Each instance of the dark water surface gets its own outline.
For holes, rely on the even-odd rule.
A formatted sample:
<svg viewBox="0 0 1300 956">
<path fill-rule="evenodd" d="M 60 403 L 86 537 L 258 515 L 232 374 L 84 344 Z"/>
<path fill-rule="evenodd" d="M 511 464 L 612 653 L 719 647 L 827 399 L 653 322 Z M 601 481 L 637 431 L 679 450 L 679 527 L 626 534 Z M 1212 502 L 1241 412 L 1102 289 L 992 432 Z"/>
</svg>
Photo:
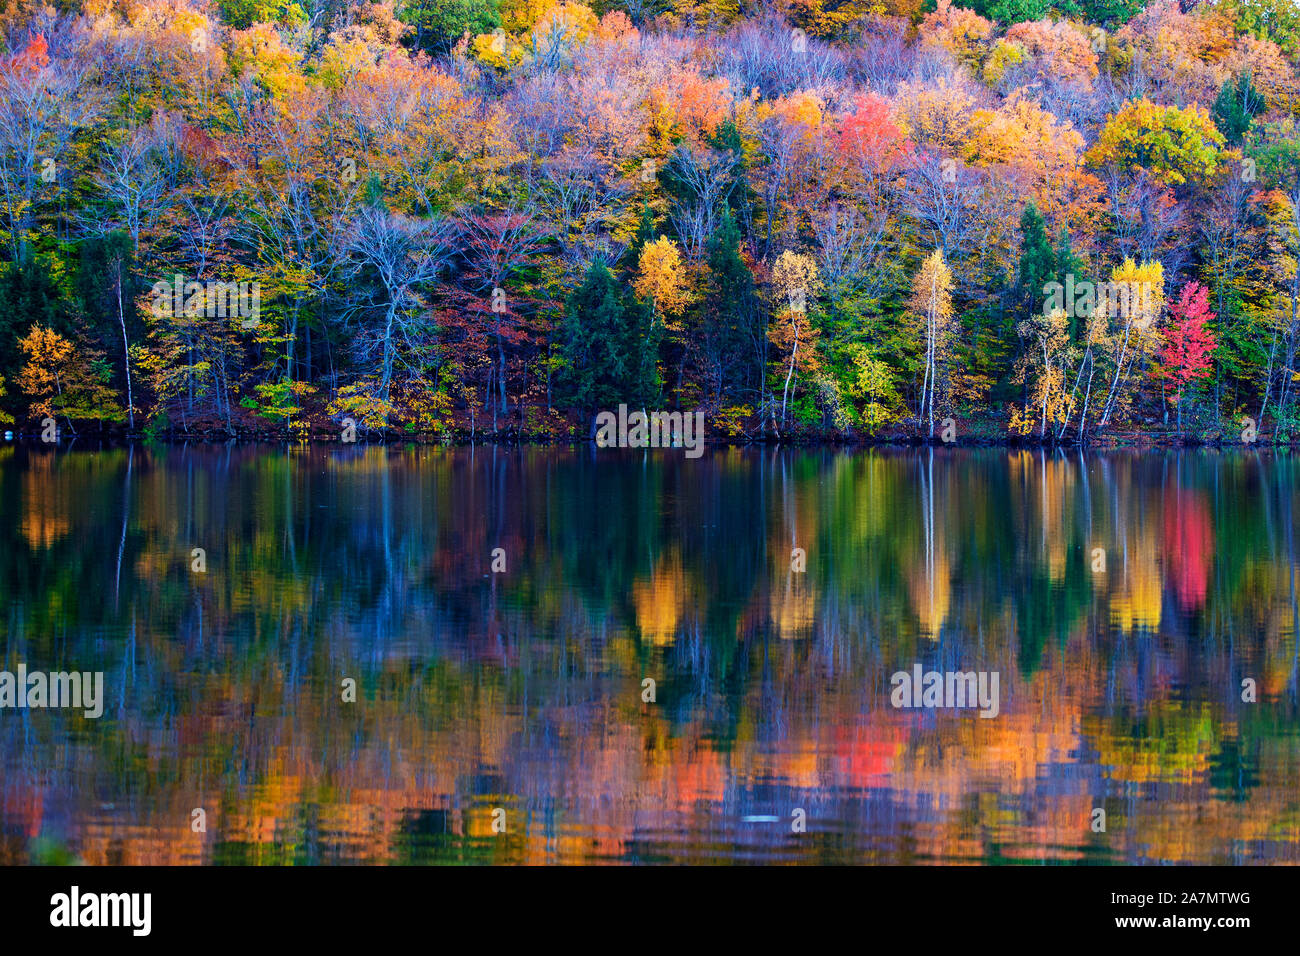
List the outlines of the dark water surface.
<svg viewBox="0 0 1300 956">
<path fill-rule="evenodd" d="M 217 447 L 44 451 L 0 448 L 0 669 L 103 671 L 104 716 L 94 721 L 73 710 L 0 709 L 0 862 L 225 863 L 668 861 L 1300 863 L 1300 711 L 1297 707 L 1297 463 L 1267 451 L 1084 454 L 1012 450 L 748 451 L 711 448 L 697 461 L 670 450 Z M 890 675 L 914 667 L 999 673 L 1000 713 L 891 707 Z M 806 573 L 791 571 L 793 548 L 806 551 Z M 1093 808 L 1106 810 L 1106 832 L 1093 832 Z M 1256 682 L 1257 702 L 1242 702 L 1244 678 Z M 494 548 L 504 549 L 505 573 L 491 573 Z M 206 833 L 191 830 L 194 809 L 206 812 Z M 341 700 L 347 678 L 356 681 L 356 703 Z M 207 571 L 192 571 L 194 549 L 203 548 Z M 643 702 L 643 679 L 654 679 L 655 702 Z"/>
</svg>

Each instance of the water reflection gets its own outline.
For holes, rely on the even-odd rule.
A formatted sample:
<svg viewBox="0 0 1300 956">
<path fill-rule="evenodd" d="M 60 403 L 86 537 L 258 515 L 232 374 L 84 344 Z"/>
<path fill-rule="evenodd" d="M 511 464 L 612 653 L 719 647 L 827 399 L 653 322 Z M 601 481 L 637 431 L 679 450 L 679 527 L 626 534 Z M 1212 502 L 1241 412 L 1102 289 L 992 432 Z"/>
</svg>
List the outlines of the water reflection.
<svg viewBox="0 0 1300 956">
<path fill-rule="evenodd" d="M 0 601 L 5 668 L 104 670 L 108 702 L 98 722 L 64 711 L 0 710 L 0 862 L 219 863 L 667 861 L 1300 863 L 1300 713 L 1297 708 L 1296 463 L 1268 452 L 1070 453 L 994 450 L 811 452 L 710 449 L 704 458 L 579 449 L 142 447 L 57 453 L 0 449 Z M 1001 714 L 892 709 L 889 676 L 914 665 L 1000 672 Z M 207 833 L 191 832 L 192 809 L 206 809 Z M 794 808 L 807 812 L 807 833 L 790 832 Z M 1242 679 L 1255 680 L 1259 702 L 1242 702 Z M 1106 833 L 1091 831 L 1094 807 L 1107 810 Z M 357 703 L 341 701 L 343 679 L 357 681 Z M 494 548 L 504 549 L 506 573 L 491 573 Z M 192 572 L 193 548 L 204 549 L 207 572 Z M 493 833 L 493 809 L 505 810 L 506 833 Z M 655 680 L 655 702 L 641 700 L 644 678 Z"/>
</svg>

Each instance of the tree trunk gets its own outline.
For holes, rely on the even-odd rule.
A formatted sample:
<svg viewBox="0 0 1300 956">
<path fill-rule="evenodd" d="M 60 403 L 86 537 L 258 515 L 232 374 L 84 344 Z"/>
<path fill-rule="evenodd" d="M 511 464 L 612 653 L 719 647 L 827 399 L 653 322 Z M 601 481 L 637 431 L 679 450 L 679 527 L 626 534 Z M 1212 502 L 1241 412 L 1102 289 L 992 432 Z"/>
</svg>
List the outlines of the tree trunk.
<svg viewBox="0 0 1300 956">
<path fill-rule="evenodd" d="M 794 373 L 798 347 L 799 331 L 796 324 L 794 342 L 791 355 L 790 366 L 785 381 L 783 390 L 782 411 L 782 425 L 784 426 L 787 422 L 787 403 L 791 379 Z"/>
<path fill-rule="evenodd" d="M 128 410 L 129 428 L 134 432 L 133 392 L 129 353 L 129 344 L 125 322 L 122 298 L 122 276 L 119 268 L 116 285 L 117 298 L 119 310 L 119 319 L 123 333 L 124 345 L 124 364 L 128 394 Z"/>
</svg>

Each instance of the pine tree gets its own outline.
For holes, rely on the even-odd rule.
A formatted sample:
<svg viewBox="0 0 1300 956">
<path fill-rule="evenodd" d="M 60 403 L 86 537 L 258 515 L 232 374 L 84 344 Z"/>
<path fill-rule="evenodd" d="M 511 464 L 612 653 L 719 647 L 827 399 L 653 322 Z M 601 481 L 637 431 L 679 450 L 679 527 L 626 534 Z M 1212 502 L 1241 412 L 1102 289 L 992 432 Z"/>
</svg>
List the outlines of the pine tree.
<svg viewBox="0 0 1300 956">
<path fill-rule="evenodd" d="M 620 283 L 603 263 L 594 262 L 588 270 L 582 284 L 568 300 L 561 353 L 565 364 L 562 387 L 574 405 L 585 414 L 622 403 L 639 406 L 655 400 L 658 392 L 657 358 L 658 335 L 651 325 L 649 308 L 630 300 Z"/>
<path fill-rule="evenodd" d="M 1228 79 L 1221 88 L 1213 108 L 1213 120 L 1229 145 L 1240 145 L 1251 124 L 1253 117 L 1263 106 L 1262 99 L 1254 87 L 1249 73 L 1242 73 L 1236 80 Z"/>
<path fill-rule="evenodd" d="M 1022 244 L 1017 283 L 1017 296 L 1026 315 L 1041 310 L 1044 285 L 1054 280 L 1057 273 L 1057 259 L 1048 237 L 1044 220 L 1036 205 L 1032 201 L 1026 205 L 1020 221 Z"/>
<path fill-rule="evenodd" d="M 0 372 L 12 382 L 23 362 L 18 340 L 33 326 L 41 325 L 69 335 L 73 330 L 70 306 L 51 274 L 43 258 L 39 256 L 27 262 L 6 264 L 0 274 Z"/>
<path fill-rule="evenodd" d="M 654 241 L 658 236 L 652 212 L 648 203 L 643 203 L 641 216 L 638 227 L 626 252 L 623 261 L 630 270 L 635 270 L 640 261 L 641 253 L 645 246 Z"/>
<path fill-rule="evenodd" d="M 740 253 L 740 230 L 729 209 L 706 246 L 709 277 L 702 314 L 703 347 L 707 361 L 719 368 L 732 370 L 727 378 L 737 386 L 765 397 L 766 330 L 760 326 L 760 312 L 753 274 Z"/>
</svg>

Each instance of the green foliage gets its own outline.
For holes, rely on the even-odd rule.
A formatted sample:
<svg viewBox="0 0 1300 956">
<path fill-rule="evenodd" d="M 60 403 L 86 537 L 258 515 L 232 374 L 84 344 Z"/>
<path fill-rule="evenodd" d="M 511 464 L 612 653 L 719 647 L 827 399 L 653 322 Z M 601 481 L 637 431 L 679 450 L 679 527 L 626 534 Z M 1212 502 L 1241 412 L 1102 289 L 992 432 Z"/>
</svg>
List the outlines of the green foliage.
<svg viewBox="0 0 1300 956">
<path fill-rule="evenodd" d="M 1275 43 L 1286 53 L 1295 55 L 1300 48 L 1300 8 L 1291 0 L 1218 0 L 1214 5 L 1234 19 L 1238 30 Z"/>
<path fill-rule="evenodd" d="M 596 262 L 589 268 L 582 284 L 568 300 L 561 344 L 562 368 L 562 389 L 566 399 L 586 412 L 610 408 L 622 403 L 645 405 L 657 400 L 659 386 L 655 362 L 659 334 L 651 327 L 649 310 L 629 298 L 617 279 L 603 263 Z"/>
<path fill-rule="evenodd" d="M 1122 25 L 1142 11 L 1146 5 L 1146 0 L 1078 0 L 1077 4 L 1071 4 L 1086 22 L 1114 26 Z M 1057 4 L 1059 10 L 1066 13 L 1073 12 L 1065 6 Z"/>
<path fill-rule="evenodd" d="M 624 257 L 624 263 L 629 270 L 634 269 L 640 260 L 641 253 L 645 246 L 657 239 L 658 235 L 652 212 L 648 203 L 643 203 L 641 217 L 638 223 L 638 227 Z"/>
<path fill-rule="evenodd" d="M 43 325 L 65 334 L 72 329 L 71 315 L 72 305 L 51 276 L 48 260 L 39 256 L 24 263 L 6 263 L 0 269 L 0 372 L 12 381 L 22 361 L 17 341 L 34 325 Z"/>
<path fill-rule="evenodd" d="M 75 297 L 80 307 L 82 328 L 91 334 L 113 359 L 114 381 L 125 392 L 123 322 L 128 342 L 137 342 L 144 338 L 145 330 L 136 306 L 137 283 L 133 275 L 134 257 L 130 237 L 122 231 L 115 231 L 100 237 L 87 238 L 80 245 L 74 288 Z"/>
<path fill-rule="evenodd" d="M 495 0 L 410 0 L 399 10 L 399 19 L 415 27 L 414 43 L 417 48 L 439 55 L 446 54 L 465 33 L 473 35 L 491 33 L 502 24 Z"/>
<path fill-rule="evenodd" d="M 1043 18 L 1051 8 L 1062 6 L 1047 0 L 965 0 L 954 5 L 968 8 L 984 17 L 1007 24 L 1011 24 Z"/>
<path fill-rule="evenodd" d="M 1026 205 L 1020 221 L 1022 240 L 1017 282 L 1017 291 L 1022 303 L 1031 312 L 1041 307 L 1044 285 L 1053 280 L 1057 271 L 1057 259 L 1047 235 L 1045 223 L 1036 205 L 1032 201 Z"/>
<path fill-rule="evenodd" d="M 218 7 L 221 12 L 223 20 L 235 29 L 246 29 L 255 23 L 275 23 L 288 25 L 301 24 L 308 20 L 300 3 L 284 0 L 218 0 Z"/>
<path fill-rule="evenodd" d="M 1228 79 L 1222 86 L 1215 103 L 1212 114 L 1216 125 L 1228 144 L 1235 146 L 1240 145 L 1255 115 L 1263 109 L 1263 100 L 1255 89 L 1248 73 L 1243 73 L 1236 80 Z"/>
<path fill-rule="evenodd" d="M 758 325 L 760 308 L 752 272 L 740 254 L 740 230 L 733 216 L 728 211 L 707 244 L 706 260 L 708 269 L 701 321 L 706 361 L 723 365 L 733 370 L 729 378 L 732 392 L 746 391 L 755 396 L 761 387 L 764 370 L 754 348 L 754 343 L 761 340 L 763 333 Z"/>
</svg>

